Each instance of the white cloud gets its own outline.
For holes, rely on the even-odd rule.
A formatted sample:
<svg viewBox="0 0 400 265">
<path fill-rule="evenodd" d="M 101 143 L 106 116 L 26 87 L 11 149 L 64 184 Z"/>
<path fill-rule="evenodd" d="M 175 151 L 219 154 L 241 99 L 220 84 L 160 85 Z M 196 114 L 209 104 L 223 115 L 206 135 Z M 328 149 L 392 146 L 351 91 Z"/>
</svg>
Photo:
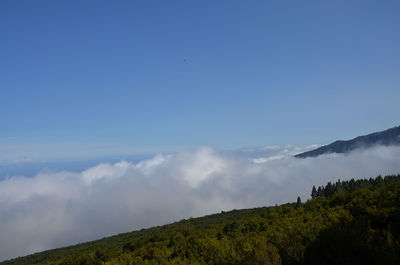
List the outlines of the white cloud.
<svg viewBox="0 0 400 265">
<path fill-rule="evenodd" d="M 211 148 L 207 147 L 201 147 L 196 152 L 188 153 L 182 153 L 175 162 L 174 172 L 175 170 L 178 177 L 179 176 L 192 188 L 198 187 L 201 183 L 205 181 L 211 177 L 221 175 L 221 174 L 226 166 L 226 161 L 221 157 L 216 154 Z"/>
<path fill-rule="evenodd" d="M 154 170 L 155 169 L 165 163 L 171 156 L 172 155 L 165 155 L 159 154 L 154 157 L 155 158 L 144 160 L 140 162 L 135 165 L 135 168 L 139 169 L 143 171 L 143 173 L 148 174 L 152 173 Z"/>
<path fill-rule="evenodd" d="M 102 179 L 111 180 L 114 178 L 117 178 L 123 176 L 132 165 L 131 163 L 124 161 L 122 161 L 113 165 L 112 165 L 108 163 L 102 163 L 94 167 L 88 169 L 82 172 L 82 179 L 88 184 L 92 184 L 94 181 Z"/>
<path fill-rule="evenodd" d="M 258 158 L 250 159 L 251 161 L 258 164 L 259 163 L 264 163 L 275 160 L 279 160 L 285 157 L 283 156 L 285 155 L 273 155 L 275 156 L 266 157 L 262 157 Z"/>
<path fill-rule="evenodd" d="M 103 163 L 79 173 L 65 172 L 41 172 L 32 178 L 20 177 L 8 178 L 0 182 L 0 260 L 43 250 L 95 239 L 114 234 L 166 223 L 186 218 L 237 208 L 255 207 L 293 201 L 299 196 L 304 200 L 308 198 L 312 185 L 319 185 L 339 179 L 370 177 L 400 172 L 400 147 L 385 147 L 381 146 L 371 149 L 355 151 L 347 155 L 339 154 L 326 155 L 315 158 L 297 159 L 290 156 L 298 148 L 291 146 L 284 146 L 269 156 L 261 156 L 255 159 L 217 152 L 209 147 L 203 147 L 190 152 L 184 152 L 173 155 L 158 155 L 153 158 L 136 163 L 124 161 L 113 164 Z"/>
</svg>

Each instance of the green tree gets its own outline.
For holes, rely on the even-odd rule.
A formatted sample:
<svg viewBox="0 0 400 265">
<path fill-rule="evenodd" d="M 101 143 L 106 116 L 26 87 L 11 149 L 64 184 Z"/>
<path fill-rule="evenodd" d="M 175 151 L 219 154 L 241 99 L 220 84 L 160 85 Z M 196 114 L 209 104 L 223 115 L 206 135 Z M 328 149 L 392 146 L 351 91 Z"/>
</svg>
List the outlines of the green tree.
<svg viewBox="0 0 400 265">
<path fill-rule="evenodd" d="M 297 201 L 295 207 L 296 209 L 300 207 L 301 205 L 301 199 L 299 195 L 297 198 Z"/>
<path fill-rule="evenodd" d="M 313 198 L 313 199 L 317 197 L 317 191 L 315 186 L 313 185 L 311 194 L 311 198 Z"/>
</svg>

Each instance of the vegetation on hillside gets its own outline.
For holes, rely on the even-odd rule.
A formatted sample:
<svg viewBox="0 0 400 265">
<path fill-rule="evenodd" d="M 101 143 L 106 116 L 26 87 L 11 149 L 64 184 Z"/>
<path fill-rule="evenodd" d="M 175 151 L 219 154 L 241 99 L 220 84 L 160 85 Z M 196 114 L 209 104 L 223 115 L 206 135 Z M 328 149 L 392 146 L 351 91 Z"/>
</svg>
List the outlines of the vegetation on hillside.
<svg viewBox="0 0 400 265">
<path fill-rule="evenodd" d="M 233 211 L 180 221 L 172 224 L 115 236 L 66 248 L 47 251 L 0 263 L 5 265 L 18 264 L 57 264 L 62 265 L 111 264 L 273 264 L 400 264 L 400 174 L 372 179 L 341 181 L 312 189 L 312 199 L 304 203 L 298 198 L 297 202 L 278 206 Z"/>
</svg>

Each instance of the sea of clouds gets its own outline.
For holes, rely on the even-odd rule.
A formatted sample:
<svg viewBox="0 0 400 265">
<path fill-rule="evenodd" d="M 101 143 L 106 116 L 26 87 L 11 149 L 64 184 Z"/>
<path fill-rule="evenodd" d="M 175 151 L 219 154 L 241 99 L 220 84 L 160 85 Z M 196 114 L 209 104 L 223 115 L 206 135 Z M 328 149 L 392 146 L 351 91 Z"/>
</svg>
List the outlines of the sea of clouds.
<svg viewBox="0 0 400 265">
<path fill-rule="evenodd" d="M 6 259 L 52 248 L 64 246 L 115 234 L 168 223 L 185 218 L 194 217 L 234 209 L 265 206 L 295 201 L 298 195 L 303 201 L 308 200 L 312 185 L 320 185 L 339 179 L 357 178 L 400 173 L 400 147 L 392 147 L 378 146 L 373 148 L 356 150 L 348 154 L 332 154 L 306 159 L 296 159 L 291 155 L 303 149 L 291 146 L 283 147 L 275 146 L 256 149 L 248 149 L 237 152 L 220 152 L 208 147 L 202 147 L 195 150 L 169 155 L 158 154 L 152 158 L 135 163 L 124 161 L 112 164 L 103 163 L 80 172 L 56 171 L 42 171 L 33 177 L 13 176 L 0 181 L 0 260 Z"/>
</svg>

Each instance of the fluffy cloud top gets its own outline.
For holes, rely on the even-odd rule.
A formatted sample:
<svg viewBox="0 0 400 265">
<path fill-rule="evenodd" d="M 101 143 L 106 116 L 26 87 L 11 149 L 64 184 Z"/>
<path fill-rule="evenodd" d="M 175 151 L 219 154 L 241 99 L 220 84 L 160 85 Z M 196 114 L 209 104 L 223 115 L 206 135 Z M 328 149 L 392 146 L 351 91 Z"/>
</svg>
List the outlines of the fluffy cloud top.
<svg viewBox="0 0 400 265">
<path fill-rule="evenodd" d="M 95 239 L 122 232 L 163 224 L 185 218 L 199 216 L 224 210 L 270 205 L 293 201 L 299 196 L 304 200 L 308 198 L 312 185 L 319 185 L 339 179 L 366 177 L 373 177 L 379 174 L 396 174 L 400 172 L 400 147 L 387 147 L 379 146 L 372 149 L 361 150 L 345 155 L 334 154 L 321 156 L 316 158 L 296 159 L 289 155 L 299 149 L 292 146 L 283 148 L 273 147 L 264 149 L 277 151 L 272 156 L 252 158 L 229 154 L 223 154 L 207 147 L 200 148 L 191 152 L 185 152 L 172 155 L 158 155 L 153 158 L 136 163 L 124 161 L 113 164 L 103 163 L 79 173 L 67 172 L 41 172 L 32 178 L 22 177 L 11 177 L 0 182 L 0 259 L 5 259 L 38 251 Z"/>
</svg>

